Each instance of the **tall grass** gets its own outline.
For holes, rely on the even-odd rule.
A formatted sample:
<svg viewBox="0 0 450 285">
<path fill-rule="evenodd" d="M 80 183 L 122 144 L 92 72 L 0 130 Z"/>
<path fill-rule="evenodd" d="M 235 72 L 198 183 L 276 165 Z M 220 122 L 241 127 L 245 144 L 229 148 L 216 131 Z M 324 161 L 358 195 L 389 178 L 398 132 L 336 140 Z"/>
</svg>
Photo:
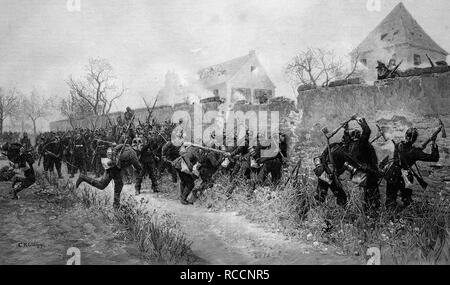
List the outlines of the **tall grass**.
<svg viewBox="0 0 450 285">
<path fill-rule="evenodd" d="M 193 254 L 190 248 L 191 242 L 187 240 L 179 225 L 172 216 L 165 214 L 160 214 L 155 211 L 148 212 L 147 202 L 143 200 L 137 201 L 130 197 L 122 203 L 118 210 L 113 210 L 111 206 L 111 200 L 108 195 L 101 195 L 92 188 L 87 186 L 79 190 L 75 189 L 75 185 L 70 180 L 62 181 L 55 179 L 49 178 L 38 171 L 36 174 L 36 179 L 37 193 L 43 197 L 52 197 L 47 201 L 67 208 L 80 206 L 88 210 L 93 211 L 102 215 L 106 222 L 122 227 L 130 238 L 137 243 L 139 249 L 144 259 L 153 264 L 190 264 L 196 261 L 196 257 Z"/>
<path fill-rule="evenodd" d="M 165 264 L 189 264 L 195 260 L 190 248 L 191 244 L 186 238 L 181 230 L 179 225 L 171 215 L 159 215 L 156 211 L 148 212 L 147 202 L 142 200 L 138 202 L 132 198 L 128 198 L 115 213 L 115 218 L 121 225 L 125 226 L 130 235 L 137 243 L 141 252 L 147 260 Z"/>
<path fill-rule="evenodd" d="M 371 218 L 364 213 L 362 203 L 363 199 L 361 191 L 350 183 L 344 183 L 344 189 L 348 189 L 349 202 L 345 209 L 336 204 L 334 197 L 330 192 L 325 204 L 319 204 L 314 197 L 316 180 L 304 174 L 297 181 L 291 180 L 286 186 L 284 181 L 277 185 L 258 186 L 251 197 L 247 196 L 248 188 L 243 184 L 236 189 L 231 198 L 226 198 L 227 188 L 223 182 L 226 177 L 219 177 L 214 188 L 208 191 L 199 199 L 200 203 L 211 208 L 237 210 L 251 220 L 261 223 L 270 228 L 298 238 L 318 241 L 336 246 L 349 255 L 365 256 L 367 249 L 374 246 L 381 249 L 383 257 L 383 263 L 390 264 L 450 264 L 450 238 L 450 206 L 448 200 L 419 199 L 403 211 L 398 213 L 389 213 L 382 209 L 379 216 L 375 218 Z"/>
</svg>

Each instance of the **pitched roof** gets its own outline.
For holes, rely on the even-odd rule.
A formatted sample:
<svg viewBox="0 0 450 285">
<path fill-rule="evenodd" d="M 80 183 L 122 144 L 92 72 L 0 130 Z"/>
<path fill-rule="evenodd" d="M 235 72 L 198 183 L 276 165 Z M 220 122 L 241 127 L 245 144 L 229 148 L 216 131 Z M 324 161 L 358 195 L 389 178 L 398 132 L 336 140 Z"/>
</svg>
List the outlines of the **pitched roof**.
<svg viewBox="0 0 450 285">
<path fill-rule="evenodd" d="M 232 78 L 240 69 L 254 54 L 252 52 L 247 55 L 230 60 L 223 63 L 211 66 L 200 70 L 199 73 L 200 79 L 206 87 L 210 87 L 222 84 Z"/>
<path fill-rule="evenodd" d="M 365 39 L 357 48 L 353 50 L 351 54 L 366 52 L 380 48 L 385 48 L 403 44 L 408 44 L 412 46 L 435 51 L 447 55 L 449 53 L 439 46 L 423 29 L 417 22 L 402 3 L 399 3 L 387 16 Z"/>
</svg>

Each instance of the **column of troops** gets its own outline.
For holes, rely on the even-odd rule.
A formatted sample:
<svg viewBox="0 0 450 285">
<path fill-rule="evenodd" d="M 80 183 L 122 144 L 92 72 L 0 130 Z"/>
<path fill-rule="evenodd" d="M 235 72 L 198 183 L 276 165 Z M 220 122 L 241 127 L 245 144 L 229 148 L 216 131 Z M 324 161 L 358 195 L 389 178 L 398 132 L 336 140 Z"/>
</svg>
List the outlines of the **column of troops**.
<svg viewBox="0 0 450 285">
<path fill-rule="evenodd" d="M 62 164 L 66 165 L 70 178 L 77 176 L 76 187 L 83 183 L 89 184 L 99 189 L 105 189 L 114 179 L 114 208 L 120 207 L 120 196 L 124 183 L 131 183 L 131 177 L 135 177 L 135 195 L 141 195 L 143 178 L 150 177 L 153 192 L 159 192 L 161 174 L 167 171 L 174 183 L 179 183 L 181 204 L 190 205 L 206 190 L 212 187 L 217 175 L 229 175 L 227 195 L 231 197 L 235 188 L 243 181 L 247 181 L 246 188 L 250 195 L 270 177 L 273 184 L 278 185 L 282 180 L 283 167 L 287 165 L 288 151 L 286 134 L 274 134 L 264 140 L 260 134 L 256 134 L 256 143 L 251 143 L 254 134 L 249 131 L 240 139 L 235 136 L 233 146 L 223 146 L 219 141 L 227 141 L 223 136 L 220 140 L 213 132 L 210 139 L 201 145 L 194 144 L 186 141 L 185 132 L 180 125 L 167 122 L 159 123 L 154 120 L 136 124 L 132 110 L 128 108 L 123 119 L 110 127 L 93 130 L 79 128 L 64 132 L 50 132 L 39 135 L 34 148 L 25 136 L 19 143 L 5 143 L 2 147 L 3 153 L 8 157 L 12 168 L 2 169 L 1 175 L 5 180 L 12 179 L 13 183 L 11 198 L 18 199 L 18 193 L 35 183 L 35 165 L 43 167 L 44 175 L 48 176 L 55 172 L 62 179 Z M 404 140 L 398 142 L 392 141 L 395 147 L 392 157 L 388 157 L 379 162 L 373 143 L 379 139 L 386 139 L 380 128 L 378 134 L 371 139 L 372 132 L 366 120 L 355 115 L 334 131 L 322 130 L 327 144 L 322 154 L 314 159 L 315 167 L 314 172 L 317 177 L 316 200 L 320 203 L 325 202 L 329 190 L 335 196 L 338 206 L 347 207 L 348 197 L 342 183 L 344 173 L 348 173 L 351 180 L 358 184 L 364 195 L 364 211 L 370 216 L 378 216 L 381 206 L 380 191 L 379 187 L 382 180 L 386 180 L 386 208 L 398 211 L 412 203 L 412 185 L 415 181 L 425 188 L 426 183 L 417 171 L 413 169 L 417 161 L 434 162 L 439 161 L 439 151 L 436 142 L 439 133 L 445 134 L 445 128 L 441 125 L 425 143 L 420 146 L 415 145 L 419 134 L 416 128 L 407 129 Z M 343 136 L 337 143 L 330 140 L 343 129 Z M 268 142 L 272 141 L 277 136 L 276 147 Z M 430 153 L 423 152 L 429 145 L 432 147 Z M 356 122 L 357 127 L 349 128 L 352 121 Z M 197 178 L 201 180 L 199 186 L 195 187 Z M 400 195 L 401 203 L 396 200 Z M 11 172 L 14 167 L 17 173 Z"/>
</svg>

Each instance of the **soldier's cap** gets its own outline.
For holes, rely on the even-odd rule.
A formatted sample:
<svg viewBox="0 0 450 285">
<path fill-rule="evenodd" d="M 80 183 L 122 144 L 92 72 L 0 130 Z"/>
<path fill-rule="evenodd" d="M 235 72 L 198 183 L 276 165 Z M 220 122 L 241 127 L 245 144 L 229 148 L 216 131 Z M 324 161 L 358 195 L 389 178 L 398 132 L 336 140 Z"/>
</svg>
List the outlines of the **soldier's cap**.
<svg viewBox="0 0 450 285">
<path fill-rule="evenodd" d="M 379 61 L 377 61 L 377 65 L 378 64 L 376 68 L 377 69 L 387 68 L 385 64 L 383 62 Z"/>
</svg>

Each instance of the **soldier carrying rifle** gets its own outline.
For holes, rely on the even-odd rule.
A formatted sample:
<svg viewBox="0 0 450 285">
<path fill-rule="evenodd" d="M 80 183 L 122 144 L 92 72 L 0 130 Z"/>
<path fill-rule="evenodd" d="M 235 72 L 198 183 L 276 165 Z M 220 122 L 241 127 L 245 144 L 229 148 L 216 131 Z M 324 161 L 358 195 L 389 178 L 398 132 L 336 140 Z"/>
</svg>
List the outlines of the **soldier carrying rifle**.
<svg viewBox="0 0 450 285">
<path fill-rule="evenodd" d="M 386 208 L 394 211 L 397 207 L 397 196 L 399 191 L 403 204 L 403 208 L 412 203 L 412 189 L 410 188 L 413 184 L 415 179 L 420 183 L 423 188 L 426 188 L 426 183 L 422 178 L 419 173 L 413 170 L 414 164 L 417 168 L 416 161 L 433 162 L 438 162 L 440 157 L 438 147 L 436 143 L 437 136 L 443 129 L 441 125 L 441 128 L 431 136 L 431 138 L 420 147 L 413 146 L 418 137 L 418 132 L 416 128 L 411 128 L 406 131 L 405 140 L 397 144 L 394 142 L 395 145 L 394 158 L 390 164 L 386 163 L 379 166 L 387 170 L 385 172 L 385 178 L 387 182 L 386 191 Z M 431 152 L 429 155 L 423 151 L 431 141 Z"/>
</svg>

